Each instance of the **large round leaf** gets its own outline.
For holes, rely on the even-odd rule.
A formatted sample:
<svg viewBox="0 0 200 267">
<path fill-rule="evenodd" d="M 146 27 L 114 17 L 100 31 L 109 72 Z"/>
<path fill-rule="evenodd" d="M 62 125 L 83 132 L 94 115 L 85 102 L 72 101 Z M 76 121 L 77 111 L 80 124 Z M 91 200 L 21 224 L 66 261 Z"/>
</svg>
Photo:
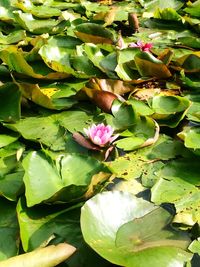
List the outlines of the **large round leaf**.
<svg viewBox="0 0 200 267">
<path fill-rule="evenodd" d="M 97 252 L 103 257 L 116 264 L 131 267 L 143 267 L 147 265 L 153 267 L 158 266 L 158 258 L 160 267 L 168 267 L 172 266 L 177 267 L 182 267 L 186 261 L 190 258 L 190 254 L 179 248 L 180 246 L 175 242 L 172 246 L 168 243 L 173 242 L 164 240 L 169 244 L 162 245 L 159 236 L 166 237 L 164 229 L 158 236 L 158 241 L 156 238 L 156 243 L 160 242 L 159 246 L 152 245 L 152 247 L 134 251 L 134 250 L 130 248 L 131 241 L 128 236 L 133 225 L 130 221 L 134 222 L 136 225 L 138 220 L 140 217 L 141 222 L 151 230 L 153 229 L 150 239 L 155 238 L 153 234 L 159 232 L 159 228 L 164 228 L 169 223 L 170 215 L 165 215 L 169 212 L 155 206 L 151 203 L 136 197 L 131 194 L 126 192 L 115 191 L 113 192 L 106 192 L 97 195 L 88 201 L 86 203 L 82 208 L 81 217 L 81 226 L 83 235 L 86 242 Z M 158 229 L 156 225 L 157 221 L 154 217 L 156 209 L 161 209 L 161 213 L 156 215 L 159 223 Z M 148 233 L 144 231 L 142 234 L 145 240 L 146 236 Z M 167 236 L 173 236 L 169 230 Z M 164 219 L 159 217 L 164 214 Z M 130 241 L 123 243 L 125 239 Z M 154 218 L 154 225 L 151 225 Z M 148 215 L 148 219 L 144 217 Z M 124 233 L 124 226 L 126 227 Z"/>
</svg>

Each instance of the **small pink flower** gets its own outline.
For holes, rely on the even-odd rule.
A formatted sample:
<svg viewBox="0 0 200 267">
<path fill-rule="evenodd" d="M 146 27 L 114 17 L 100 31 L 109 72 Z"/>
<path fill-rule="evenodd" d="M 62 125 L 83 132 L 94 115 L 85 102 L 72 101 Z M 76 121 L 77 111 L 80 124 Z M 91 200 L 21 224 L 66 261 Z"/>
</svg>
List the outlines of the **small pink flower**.
<svg viewBox="0 0 200 267">
<path fill-rule="evenodd" d="M 141 41 L 137 41 L 137 43 L 131 43 L 130 42 L 129 47 L 138 48 L 140 48 L 140 50 L 145 52 L 149 52 L 153 45 L 151 44 L 153 43 L 144 43 Z"/>
<path fill-rule="evenodd" d="M 109 144 L 113 142 L 119 135 L 116 135 L 112 136 L 114 131 L 114 129 L 109 125 L 106 126 L 102 123 L 97 125 L 94 124 L 90 127 L 88 129 L 84 129 L 84 131 L 89 139 L 95 144 L 101 147 L 104 147 Z"/>
</svg>

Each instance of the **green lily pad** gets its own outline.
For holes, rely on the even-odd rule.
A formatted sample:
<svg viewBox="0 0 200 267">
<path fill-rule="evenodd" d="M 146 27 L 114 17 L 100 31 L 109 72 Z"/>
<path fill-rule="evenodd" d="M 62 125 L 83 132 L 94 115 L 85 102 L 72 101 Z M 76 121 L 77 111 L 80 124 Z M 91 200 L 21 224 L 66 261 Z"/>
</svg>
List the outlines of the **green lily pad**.
<svg viewBox="0 0 200 267">
<path fill-rule="evenodd" d="M 190 245 L 188 249 L 194 253 L 198 253 L 200 256 L 200 238 L 198 238 L 198 239 L 193 241 Z"/>
<path fill-rule="evenodd" d="M 139 148 L 139 147 L 151 145 L 157 141 L 158 134 L 156 133 L 154 121 L 150 118 L 141 116 L 138 120 L 136 124 L 123 132 L 122 132 L 121 136 L 125 136 L 126 137 L 115 142 L 116 146 L 125 150 L 126 151 L 130 151 Z"/>
<path fill-rule="evenodd" d="M 0 107 L 1 105 L 0 114 L 0 120 L 2 121 L 6 121 L 11 122 L 19 120 L 21 115 L 21 93 L 17 85 L 13 83 L 7 83 L 7 84 L 0 86 Z"/>
<path fill-rule="evenodd" d="M 101 43 L 107 43 L 112 44 L 114 38 L 112 32 L 107 29 L 105 29 L 102 25 L 94 24 L 96 23 L 91 23 L 87 22 L 89 23 L 83 23 L 79 25 L 75 28 L 75 33 L 77 37 L 81 40 L 85 42 L 92 43 L 96 43 L 94 44 Z"/>
<path fill-rule="evenodd" d="M 167 78 L 171 76 L 171 74 L 167 66 L 160 60 L 156 58 L 151 54 L 148 52 L 138 52 L 135 56 L 134 58 L 137 69 L 141 76 L 146 77 L 152 77 Z"/>
<path fill-rule="evenodd" d="M 18 11 L 13 11 L 14 16 L 16 21 L 20 26 L 28 31 L 38 34 L 42 34 L 47 32 L 56 34 L 54 33 L 58 32 L 56 33 L 63 31 L 64 29 L 67 25 L 67 24 L 64 20 L 63 22 L 57 19 L 35 19 L 32 14 L 28 13 L 24 13 L 20 10 L 16 10 Z"/>
<path fill-rule="evenodd" d="M 84 112 L 80 111 L 65 111 L 60 113 L 47 116 L 33 117 L 28 117 L 19 121 L 14 124 L 3 124 L 8 128 L 20 133 L 25 139 L 31 140 L 38 143 L 43 144 L 51 148 L 52 150 L 57 151 L 67 149 L 71 147 L 68 147 L 73 145 L 71 141 L 70 134 L 65 131 L 74 132 L 79 131 L 83 132 L 83 129 L 87 127 L 92 121 L 92 116 L 88 115 Z"/>
<path fill-rule="evenodd" d="M 177 135 L 183 140 L 184 140 L 184 143 L 187 148 L 196 149 L 200 149 L 200 143 L 199 139 L 200 135 L 200 127 L 197 126 L 189 127 L 190 126 L 186 127 Z M 197 117 L 197 114 L 196 115 Z"/>
<path fill-rule="evenodd" d="M 168 212 L 159 206 L 158 208 L 139 218 L 137 218 L 129 222 L 122 225 L 119 229 L 117 233 L 116 242 L 116 246 L 120 248 L 127 249 L 131 252 L 139 252 L 143 250 L 155 247 L 178 247 L 183 249 L 187 249 L 188 243 L 189 245 L 190 240 L 189 236 L 183 232 L 173 230 L 172 227 L 170 230 L 169 224 L 173 216 Z"/>
<path fill-rule="evenodd" d="M 0 44 L 9 44 L 18 43 L 20 41 L 24 40 L 26 37 L 26 32 L 23 30 L 17 30 L 13 32 L 7 35 L 7 36 L 2 34 L 1 32 L 0 35 Z"/>
<path fill-rule="evenodd" d="M 162 9 L 160 11 L 159 7 L 155 12 L 154 14 L 154 18 L 166 20 L 178 21 L 181 20 L 181 16 L 172 8 L 168 8 Z"/>
<path fill-rule="evenodd" d="M 4 147 L 16 141 L 19 137 L 20 136 L 16 133 L 8 132 L 10 133 L 5 134 L 7 133 L 3 134 L 0 134 L 0 148 Z"/>
<path fill-rule="evenodd" d="M 128 240 L 127 231 L 130 231 L 129 222 L 131 225 L 139 219 L 143 221 L 145 217 L 152 213 L 153 215 L 157 207 L 151 203 L 135 197 L 131 193 L 116 191 L 111 192 L 105 192 L 97 195 L 86 202 L 81 211 L 81 227 L 84 239 L 89 245 L 103 257 L 115 264 L 119 265 L 136 267 L 137 266 L 141 267 L 147 264 L 150 266 L 156 266 L 159 258 L 159 266 L 167 267 L 171 264 L 179 266 L 184 266 L 184 262 L 190 259 L 190 254 L 181 249 L 176 245 L 171 247 L 167 245 L 164 249 L 161 247 L 153 247 L 150 249 L 142 249 L 139 251 L 130 250 L 130 243 L 132 243 L 130 239 L 128 244 L 123 243 L 123 237 L 126 236 L 126 240 Z M 156 227 L 156 224 L 152 225 L 151 220 L 147 220 L 146 225 L 150 224 L 150 227 Z M 135 230 L 138 236 L 142 230 Z M 187 241 L 183 246 L 185 247 Z M 159 214 L 157 218 L 160 218 Z"/>
<path fill-rule="evenodd" d="M 125 102 L 123 103 L 118 100 L 114 100 L 111 107 L 112 113 L 114 117 L 113 119 L 113 123 L 117 129 L 125 129 L 133 125 L 137 122 L 138 116 L 132 106 L 132 105 L 129 104 Z"/>
<path fill-rule="evenodd" d="M 29 1 L 24 2 L 18 1 L 14 2 L 14 6 L 20 9 L 26 13 L 30 13 L 35 16 L 41 18 L 46 18 L 53 17 L 61 15 L 61 10 L 57 9 L 59 8 L 54 8 L 48 5 L 42 5 L 36 6 L 28 0 Z"/>
<path fill-rule="evenodd" d="M 200 17 L 200 1 L 198 0 L 193 3 L 189 3 L 188 6 L 189 7 L 187 7 L 183 10 L 193 16 L 198 17 Z"/>
<path fill-rule="evenodd" d="M 74 267 L 84 265 L 88 267 L 93 267 L 94 262 L 99 266 L 106 267 L 110 264 L 103 259 L 91 249 L 87 246 L 83 239 L 80 227 L 80 211 L 81 203 L 77 205 L 73 206 L 69 208 L 65 208 L 61 210 L 49 206 L 41 207 L 37 206 L 37 207 L 28 208 L 26 205 L 25 199 L 21 198 L 18 203 L 17 208 L 17 212 L 21 233 L 22 246 L 25 251 L 31 251 L 40 247 L 45 246 L 49 244 L 56 244 L 61 242 L 65 242 L 74 246 L 77 248 L 77 252 L 65 262 L 70 267 Z"/>
<path fill-rule="evenodd" d="M 138 74 L 136 70 L 137 70 L 134 60 L 135 55 L 138 53 L 138 49 L 127 48 L 117 51 L 117 63 L 118 63 L 115 69 L 115 70 L 117 74 L 122 80 L 129 81 L 133 80 L 138 78 Z"/>
<path fill-rule="evenodd" d="M 160 124 L 158 125 L 165 125 L 174 129 L 185 116 L 190 105 L 190 101 L 186 98 L 185 98 L 178 96 L 173 96 L 157 95 L 152 98 L 151 108 L 156 112 L 151 116 Z"/>
<path fill-rule="evenodd" d="M 102 171 L 106 171 L 106 167 L 96 159 L 82 155 L 76 154 L 67 154 L 62 156 L 58 156 L 55 162 L 51 162 L 51 160 L 47 157 L 43 153 L 34 151 L 28 154 L 28 156 L 24 159 L 23 164 L 25 171 L 24 181 L 25 185 L 25 193 L 28 207 L 30 207 L 40 203 L 44 201 L 51 202 L 66 202 L 81 198 L 87 190 L 92 179 L 92 176 Z M 77 166 L 81 166 L 81 168 L 77 168 Z"/>
<path fill-rule="evenodd" d="M 0 200 L 0 232 L 1 236 L 0 245 L 0 261 L 4 260 L 10 257 L 15 256 L 18 254 L 19 244 L 19 228 L 16 213 L 16 204 L 2 198 Z"/>
<path fill-rule="evenodd" d="M 54 72 L 45 65 L 42 61 L 38 62 L 37 61 L 33 62 L 31 62 L 31 65 L 26 61 L 25 56 L 23 53 L 14 46 L 11 46 L 1 51 L 0 52 L 0 57 L 8 66 L 11 71 L 15 71 L 22 74 L 26 75 L 30 77 L 41 79 L 59 79 L 68 77 L 69 75 L 65 73 Z"/>
</svg>

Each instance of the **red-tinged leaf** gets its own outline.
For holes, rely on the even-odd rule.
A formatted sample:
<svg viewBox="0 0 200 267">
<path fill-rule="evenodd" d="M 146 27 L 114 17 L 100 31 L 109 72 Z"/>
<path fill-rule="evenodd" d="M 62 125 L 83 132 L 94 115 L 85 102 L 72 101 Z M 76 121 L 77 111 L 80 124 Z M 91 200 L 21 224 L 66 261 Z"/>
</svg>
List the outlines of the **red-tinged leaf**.
<svg viewBox="0 0 200 267">
<path fill-rule="evenodd" d="M 111 111 L 112 104 L 115 99 L 117 99 L 117 97 L 116 95 L 112 93 L 107 91 L 103 91 L 92 89 L 85 88 L 85 91 L 87 94 L 99 108 L 103 110 L 104 112 L 108 113 L 112 112 Z"/>
<path fill-rule="evenodd" d="M 73 132 L 73 137 L 76 142 L 82 146 L 90 150 L 101 150 L 101 148 L 100 147 L 95 145 L 87 139 L 84 136 L 77 132 L 75 132 L 74 134 Z"/>
</svg>

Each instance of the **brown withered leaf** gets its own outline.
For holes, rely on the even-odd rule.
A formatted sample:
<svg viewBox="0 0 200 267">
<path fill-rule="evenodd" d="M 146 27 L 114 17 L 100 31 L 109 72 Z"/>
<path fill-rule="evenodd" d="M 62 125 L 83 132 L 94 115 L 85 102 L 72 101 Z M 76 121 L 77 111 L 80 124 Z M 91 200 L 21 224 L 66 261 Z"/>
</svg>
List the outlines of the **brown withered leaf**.
<svg viewBox="0 0 200 267">
<path fill-rule="evenodd" d="M 158 88 L 156 89 L 149 89 L 143 88 L 145 89 L 139 89 L 133 94 L 134 96 L 135 97 L 140 100 L 147 100 L 151 98 L 157 94 L 159 94 L 161 91 L 162 90 Z"/>
<path fill-rule="evenodd" d="M 90 97 L 93 102 L 102 110 L 107 113 L 110 113 L 111 111 L 112 104 L 115 99 L 117 99 L 117 96 L 114 94 L 110 92 L 106 91 L 102 91 L 94 89 L 92 89 L 85 87 L 84 90 L 88 96 L 89 97 Z"/>
<path fill-rule="evenodd" d="M 89 82 L 87 86 L 89 88 L 105 91 L 107 91 L 116 94 L 118 97 L 119 95 L 121 96 L 129 92 L 134 91 L 135 88 L 133 84 L 132 86 L 132 83 L 123 81 L 122 80 L 104 79 L 92 78 Z"/>
</svg>

